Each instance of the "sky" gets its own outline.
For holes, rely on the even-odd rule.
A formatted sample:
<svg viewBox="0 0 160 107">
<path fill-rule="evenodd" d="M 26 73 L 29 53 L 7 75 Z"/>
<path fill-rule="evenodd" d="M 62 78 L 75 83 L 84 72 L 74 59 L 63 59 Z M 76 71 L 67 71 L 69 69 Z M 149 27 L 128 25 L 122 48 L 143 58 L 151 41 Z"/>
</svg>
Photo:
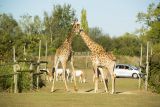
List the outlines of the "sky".
<svg viewBox="0 0 160 107">
<path fill-rule="evenodd" d="M 43 17 L 44 10 L 50 14 L 53 8 L 53 5 L 59 4 L 63 5 L 64 4 L 71 4 L 72 8 L 75 9 L 77 17 L 80 21 L 81 10 L 84 8 L 87 12 L 87 18 L 89 26 L 90 27 L 99 27 L 102 29 L 103 33 L 106 33 L 112 36 L 119 36 L 127 32 L 133 33 L 136 29 L 140 28 L 140 24 L 136 22 L 136 17 L 138 12 L 146 12 L 147 10 L 148 5 L 153 2 L 157 3 L 160 2 L 160 0 L 0 0 L 0 13 L 7 13 L 12 14 L 12 15 L 15 19 L 19 20 L 21 15 L 22 16 L 28 14 L 33 16 L 38 15 L 41 17 Z"/>
</svg>

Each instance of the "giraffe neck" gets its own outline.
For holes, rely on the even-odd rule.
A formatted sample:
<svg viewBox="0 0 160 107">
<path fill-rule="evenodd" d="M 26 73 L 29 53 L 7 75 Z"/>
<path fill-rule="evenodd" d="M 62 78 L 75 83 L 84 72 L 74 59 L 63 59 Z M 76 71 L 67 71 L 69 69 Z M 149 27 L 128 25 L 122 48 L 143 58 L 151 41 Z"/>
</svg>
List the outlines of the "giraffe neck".
<svg viewBox="0 0 160 107">
<path fill-rule="evenodd" d="M 69 31 L 67 35 L 67 37 L 64 41 L 61 47 L 64 47 L 62 48 L 67 47 L 69 46 L 70 48 L 72 43 L 73 37 L 73 31 L 74 33 L 73 25 L 72 27 Z"/>
<path fill-rule="evenodd" d="M 73 38 L 73 36 L 72 31 L 70 31 L 67 36 L 67 37 L 64 42 L 65 45 L 67 43 L 71 45 Z"/>
<path fill-rule="evenodd" d="M 101 52 L 105 52 L 105 51 L 102 46 L 93 41 L 83 30 L 82 32 L 81 30 L 80 35 L 85 43 L 87 45 L 91 52 L 97 53 Z"/>
</svg>

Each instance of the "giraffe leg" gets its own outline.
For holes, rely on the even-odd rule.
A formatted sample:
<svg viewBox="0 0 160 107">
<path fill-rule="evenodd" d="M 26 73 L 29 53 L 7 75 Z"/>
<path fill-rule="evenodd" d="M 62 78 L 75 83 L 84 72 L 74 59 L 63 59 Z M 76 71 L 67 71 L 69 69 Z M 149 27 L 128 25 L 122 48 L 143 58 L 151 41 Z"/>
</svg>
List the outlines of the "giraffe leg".
<svg viewBox="0 0 160 107">
<path fill-rule="evenodd" d="M 53 77 L 52 82 L 51 92 L 55 91 L 54 90 L 55 81 L 56 77 L 56 72 L 59 62 L 59 61 L 56 57 L 55 61 L 56 60 L 54 64 L 56 65 L 52 68 L 52 79 Z"/>
<path fill-rule="evenodd" d="M 111 94 L 114 94 L 115 92 L 115 75 L 113 74 L 111 74 L 112 84 L 112 89 Z"/>
<path fill-rule="evenodd" d="M 104 85 L 105 91 L 106 92 L 108 93 L 108 78 L 105 78 L 105 76 L 104 72 L 102 68 L 98 68 L 100 72 L 102 77 L 102 81 Z"/>
<path fill-rule="evenodd" d="M 79 77 L 79 82 L 82 83 L 82 76 Z"/>
<path fill-rule="evenodd" d="M 82 83 L 85 83 L 86 82 L 84 74 L 82 74 Z"/>
<path fill-rule="evenodd" d="M 51 92 L 55 91 L 54 90 L 55 83 L 56 73 L 55 70 L 52 74 L 53 80 L 52 78 L 52 83 Z"/>
<path fill-rule="evenodd" d="M 78 91 L 76 82 L 75 71 L 73 63 L 73 57 L 71 57 L 71 65 L 73 74 L 72 72 L 73 76 L 74 84 L 74 90 L 77 91 Z"/>
<path fill-rule="evenodd" d="M 66 78 L 66 62 L 64 62 L 62 63 L 63 71 L 62 76 L 65 86 L 65 90 L 68 91 L 69 91 L 68 88 Z"/>
<path fill-rule="evenodd" d="M 116 77 L 114 73 L 114 69 L 115 63 L 114 63 L 110 66 L 109 71 L 111 75 L 112 85 L 112 89 L 111 94 L 114 94 L 115 92 L 115 77 Z"/>
<path fill-rule="evenodd" d="M 98 77 L 97 66 L 96 65 L 94 66 L 95 76 L 94 80 L 95 88 L 94 89 L 95 93 L 98 92 Z"/>
</svg>

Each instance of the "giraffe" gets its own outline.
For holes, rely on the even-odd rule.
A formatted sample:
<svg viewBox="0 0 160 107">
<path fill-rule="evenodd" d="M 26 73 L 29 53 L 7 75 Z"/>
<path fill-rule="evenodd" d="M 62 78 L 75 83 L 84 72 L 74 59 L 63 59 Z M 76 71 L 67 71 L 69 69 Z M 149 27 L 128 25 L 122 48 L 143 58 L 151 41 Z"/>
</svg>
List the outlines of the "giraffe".
<svg viewBox="0 0 160 107">
<path fill-rule="evenodd" d="M 91 52 L 91 59 L 94 71 L 95 71 L 95 78 L 94 85 L 95 83 L 94 88 L 95 94 L 98 90 L 98 73 L 97 69 L 102 68 L 102 67 L 107 69 L 109 72 L 111 76 L 112 84 L 112 89 L 111 93 L 113 94 L 115 91 L 115 80 L 114 67 L 116 63 L 115 61 L 116 59 L 113 55 L 113 54 L 106 52 L 102 46 L 95 42 L 81 29 L 80 31 L 80 35 L 83 40 L 88 47 Z M 103 75 L 102 77 L 106 93 L 107 91 L 108 93 L 108 82 L 107 78 L 104 77 L 104 73 L 102 69 L 100 69 L 101 75 Z"/>
<path fill-rule="evenodd" d="M 63 70 L 64 71 L 66 71 L 66 66 L 68 61 L 72 62 L 71 63 L 72 70 L 74 75 L 73 74 L 74 78 L 73 77 L 74 81 L 74 90 L 77 91 L 75 76 L 73 63 L 72 52 L 72 45 L 71 47 L 73 37 L 73 33 L 79 33 L 79 23 L 77 21 L 74 21 L 73 25 L 72 23 L 72 27 L 67 36 L 67 37 L 61 46 L 57 49 L 55 54 L 54 65 L 52 71 L 53 75 L 51 91 L 52 92 L 54 91 L 55 79 L 55 75 L 56 77 L 55 72 L 56 74 L 55 70 L 57 70 L 59 63 L 61 63 Z M 64 72 L 63 73 L 63 78 L 65 86 L 66 91 L 69 91 L 68 88 L 65 75 L 66 72 Z"/>
</svg>

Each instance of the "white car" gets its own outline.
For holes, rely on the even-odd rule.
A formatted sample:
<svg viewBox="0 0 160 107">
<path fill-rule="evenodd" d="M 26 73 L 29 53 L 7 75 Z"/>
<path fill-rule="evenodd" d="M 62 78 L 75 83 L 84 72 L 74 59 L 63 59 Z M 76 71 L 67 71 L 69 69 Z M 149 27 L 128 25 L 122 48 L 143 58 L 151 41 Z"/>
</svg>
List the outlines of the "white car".
<svg viewBox="0 0 160 107">
<path fill-rule="evenodd" d="M 127 64 L 117 64 L 115 68 L 114 67 L 114 71 L 116 75 L 116 77 L 129 77 L 138 78 L 139 75 L 141 78 L 141 73 L 139 69 L 137 67 Z"/>
</svg>

